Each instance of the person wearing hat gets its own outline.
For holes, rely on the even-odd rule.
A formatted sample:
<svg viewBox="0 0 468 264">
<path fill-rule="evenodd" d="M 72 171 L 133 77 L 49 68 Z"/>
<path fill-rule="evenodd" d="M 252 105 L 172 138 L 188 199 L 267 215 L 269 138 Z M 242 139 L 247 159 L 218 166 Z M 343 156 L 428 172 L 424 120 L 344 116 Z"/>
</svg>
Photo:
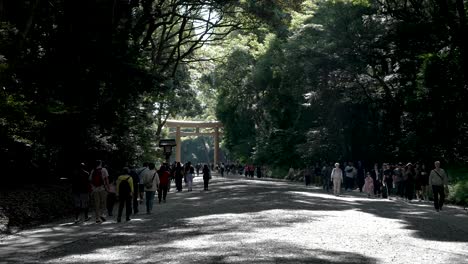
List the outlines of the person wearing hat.
<svg viewBox="0 0 468 264">
<path fill-rule="evenodd" d="M 340 170 L 340 165 L 339 163 L 335 163 L 335 168 L 332 170 L 331 175 L 331 180 L 333 183 L 333 187 L 334 195 L 339 196 L 341 191 L 341 185 L 343 181 L 343 173 L 341 169 Z"/>
</svg>

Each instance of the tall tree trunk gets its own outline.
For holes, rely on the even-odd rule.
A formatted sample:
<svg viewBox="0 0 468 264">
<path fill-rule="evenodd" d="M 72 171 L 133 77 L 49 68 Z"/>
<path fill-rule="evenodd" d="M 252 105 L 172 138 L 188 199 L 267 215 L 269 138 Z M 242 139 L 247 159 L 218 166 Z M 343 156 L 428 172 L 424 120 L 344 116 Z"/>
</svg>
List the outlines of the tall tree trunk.
<svg viewBox="0 0 468 264">
<path fill-rule="evenodd" d="M 462 63 L 464 78 L 464 83 L 465 89 L 468 89 L 468 43 L 467 39 L 468 33 L 466 21 L 466 11 L 463 0 L 456 0 L 456 6 L 459 18 L 459 35 L 458 33 L 459 41 L 459 46 L 461 53 L 462 59 Z"/>
</svg>

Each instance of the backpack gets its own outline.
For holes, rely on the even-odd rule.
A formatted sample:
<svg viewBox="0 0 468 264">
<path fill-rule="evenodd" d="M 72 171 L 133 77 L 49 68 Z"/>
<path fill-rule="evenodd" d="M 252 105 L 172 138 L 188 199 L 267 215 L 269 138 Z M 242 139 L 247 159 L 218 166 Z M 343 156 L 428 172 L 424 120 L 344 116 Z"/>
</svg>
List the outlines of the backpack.
<svg viewBox="0 0 468 264">
<path fill-rule="evenodd" d="M 91 180 L 91 184 L 95 187 L 99 187 L 103 185 L 104 183 L 103 184 L 102 168 L 97 168 L 99 169 L 94 169 L 92 175 Z"/>
<path fill-rule="evenodd" d="M 151 181 L 150 182 L 146 182 L 145 184 L 145 188 L 150 189 L 152 189 L 153 185 L 153 182 L 156 175 L 156 171 L 153 176 Z"/>
<path fill-rule="evenodd" d="M 128 194 L 132 192 L 131 191 L 130 185 L 128 181 L 131 177 L 129 175 L 126 179 L 121 181 L 119 185 L 119 196 L 129 195 Z"/>
</svg>

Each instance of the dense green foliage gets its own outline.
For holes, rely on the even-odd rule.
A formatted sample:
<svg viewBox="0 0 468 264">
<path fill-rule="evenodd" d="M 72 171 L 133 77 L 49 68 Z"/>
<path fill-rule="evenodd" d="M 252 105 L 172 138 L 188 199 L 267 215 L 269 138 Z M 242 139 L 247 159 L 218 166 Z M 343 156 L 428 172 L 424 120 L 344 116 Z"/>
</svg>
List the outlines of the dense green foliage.
<svg viewBox="0 0 468 264">
<path fill-rule="evenodd" d="M 281 26 L 287 18 L 282 10 L 296 6 L 300 1 L 232 1 L 219 0 L 201 1 L 166 0 L 142 0 L 120 1 L 103 0 L 67 1 L 62 0 L 44 1 L 34 0 L 30 1 L 0 1 L 0 165 L 5 171 L 1 176 L 18 175 L 40 181 L 61 177 L 79 162 L 102 158 L 114 167 L 139 163 L 145 160 L 154 160 L 158 157 L 157 142 L 164 132 L 162 128 L 167 118 L 179 116 L 188 117 L 201 114 L 203 104 L 196 98 L 193 64 L 207 59 L 196 54 L 199 49 L 208 44 L 213 45 L 221 41 L 234 30 L 264 22 L 269 22 L 269 28 L 283 35 L 286 29 Z"/>
<path fill-rule="evenodd" d="M 239 33 L 228 47 L 226 61 L 218 64 L 215 71 L 219 93 L 217 105 L 217 116 L 225 125 L 226 132 L 225 145 L 240 161 L 253 160 L 256 164 L 266 164 L 281 177 L 285 175 L 288 167 L 302 167 L 321 162 L 360 160 L 369 167 L 375 162 L 422 162 L 430 166 L 434 160 L 441 160 L 449 171 L 453 186 L 449 199 L 455 202 L 468 203 L 468 174 L 465 168 L 468 157 L 467 139 L 468 131 L 467 101 L 468 97 L 468 31 L 466 21 L 466 2 L 457 0 L 376 1 L 305 1 L 301 12 L 293 13 L 287 34 L 278 34 L 269 30 Z"/>
<path fill-rule="evenodd" d="M 427 162 L 439 159 L 452 164 L 462 164 L 468 160 L 468 149 L 464 144 L 468 136 L 466 109 L 468 78 L 466 61 L 467 43 L 466 12 L 463 1 L 342 1 L 311 1 L 316 4 L 303 5 L 302 12 L 294 13 L 287 34 L 266 34 L 262 32 L 240 33 L 230 48 L 227 60 L 216 67 L 217 85 L 220 89 L 216 113 L 225 126 L 227 147 L 241 159 L 250 159 L 276 167 L 301 166 L 317 161 L 363 160 L 368 164 L 372 162 L 422 161 Z"/>
<path fill-rule="evenodd" d="M 223 149 L 229 160 L 268 165 L 282 177 L 290 166 L 300 167 L 320 161 L 362 160 L 367 165 L 377 162 L 421 161 L 443 160 L 453 182 L 451 197 L 454 201 L 468 203 L 468 185 L 466 165 L 468 158 L 468 60 L 468 31 L 466 17 L 466 0 L 413 0 L 409 1 L 381 0 L 207 0 L 203 1 L 167 0 L 131 0 L 127 1 L 95 0 L 70 1 L 60 0 L 0 0 L 0 159 L 2 188 L 13 189 L 11 184 L 28 185 L 66 177 L 79 162 L 105 159 L 115 171 L 121 166 L 162 158 L 157 141 L 168 134 L 163 128 L 167 118 L 220 119 L 224 125 Z M 201 137 L 184 141 L 182 159 L 194 162 L 205 162 L 212 159 L 211 139 Z M 11 204 L 0 204 L 0 214 L 14 214 L 18 201 L 10 198 Z M 48 204 L 46 198 L 35 199 Z"/>
<path fill-rule="evenodd" d="M 205 1 L 155 0 L 109 1 L 55 1 L 0 1 L 0 159 L 6 174 L 47 175 L 56 178 L 78 161 L 103 158 L 115 166 L 138 163 L 158 158 L 157 140 L 164 135 L 164 120 L 176 117 L 219 118 L 224 124 L 224 145 L 231 160 L 269 164 L 281 170 L 290 166 L 301 166 L 317 161 L 362 160 L 366 163 L 389 161 L 429 161 L 439 159 L 457 166 L 468 160 L 467 136 L 468 47 L 465 2 L 461 0 L 419 0 L 411 1 L 355 0 L 306 1 L 294 0 L 257 1 L 251 0 L 230 1 L 216 0 Z M 201 139 L 186 144 L 199 149 L 197 156 L 203 156 Z"/>
</svg>

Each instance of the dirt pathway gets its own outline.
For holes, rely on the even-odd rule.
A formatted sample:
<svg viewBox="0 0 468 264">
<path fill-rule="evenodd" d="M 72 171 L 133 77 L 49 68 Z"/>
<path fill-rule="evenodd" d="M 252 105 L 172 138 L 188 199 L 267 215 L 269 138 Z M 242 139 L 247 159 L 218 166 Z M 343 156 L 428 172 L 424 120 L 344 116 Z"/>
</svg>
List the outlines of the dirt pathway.
<svg viewBox="0 0 468 264">
<path fill-rule="evenodd" d="M 142 214 L 134 216 L 131 222 L 117 224 L 113 219 L 101 225 L 91 223 L 75 225 L 71 223 L 53 224 L 7 237 L 0 241 L 0 263 L 247 263 L 425 263 L 468 263 L 468 214 L 460 208 L 449 207 L 437 214 L 430 204 L 417 202 L 410 204 L 397 200 L 368 199 L 357 193 L 336 197 L 315 189 L 288 182 L 251 180 L 239 177 L 224 178 L 214 177 L 209 191 L 204 193 L 201 178 L 196 178 L 194 192 L 170 193 L 166 204 L 156 205 L 155 213 L 151 215 Z"/>
</svg>

